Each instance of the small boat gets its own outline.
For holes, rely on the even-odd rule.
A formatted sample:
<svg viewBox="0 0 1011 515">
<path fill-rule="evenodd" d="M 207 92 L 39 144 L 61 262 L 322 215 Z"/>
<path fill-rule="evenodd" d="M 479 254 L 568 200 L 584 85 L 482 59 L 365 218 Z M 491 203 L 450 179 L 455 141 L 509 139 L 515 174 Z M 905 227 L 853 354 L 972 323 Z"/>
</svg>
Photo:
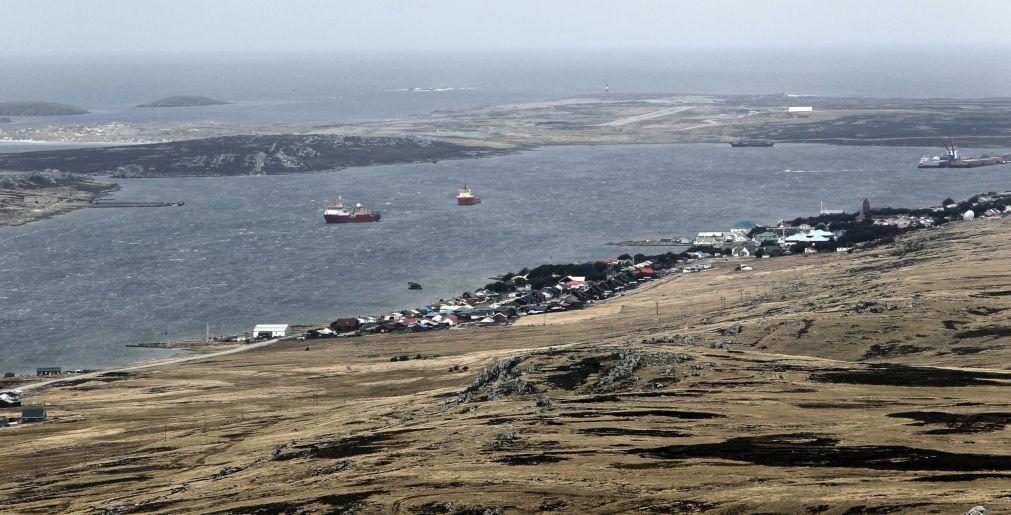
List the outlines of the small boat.
<svg viewBox="0 0 1011 515">
<path fill-rule="evenodd" d="M 458 205 L 473 205 L 480 204 L 481 200 L 478 196 L 474 195 L 471 189 L 466 185 L 458 191 L 457 200 Z"/>
<path fill-rule="evenodd" d="M 342 197 L 338 197 L 336 204 L 326 206 L 324 213 L 324 218 L 327 224 L 377 222 L 381 220 L 381 214 L 364 207 L 361 203 L 357 203 L 351 211 L 342 203 Z"/>
<path fill-rule="evenodd" d="M 408 282 L 408 288 L 411 290 L 421 290 L 422 286 L 418 283 L 414 282 Z"/>
</svg>

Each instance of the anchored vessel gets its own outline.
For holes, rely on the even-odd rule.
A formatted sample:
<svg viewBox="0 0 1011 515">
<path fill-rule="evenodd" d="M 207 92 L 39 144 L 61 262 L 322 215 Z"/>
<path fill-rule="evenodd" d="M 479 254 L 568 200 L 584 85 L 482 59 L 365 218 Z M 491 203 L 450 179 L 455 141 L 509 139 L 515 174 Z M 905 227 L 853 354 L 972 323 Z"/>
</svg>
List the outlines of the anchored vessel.
<svg viewBox="0 0 1011 515">
<path fill-rule="evenodd" d="M 378 222 L 381 218 L 381 214 L 373 211 L 365 207 L 360 203 L 356 203 L 353 209 L 349 209 L 342 203 L 342 197 L 338 197 L 336 204 L 326 206 L 324 213 L 324 218 L 327 224 L 345 223 Z"/>
<path fill-rule="evenodd" d="M 986 155 L 976 158 L 968 158 L 961 156 L 953 141 L 949 138 L 948 142 L 945 146 L 945 153 L 940 156 L 924 156 L 919 160 L 918 168 L 968 168 L 1001 164 L 1006 164 L 1011 156 L 1005 155 L 990 156 Z"/>
<path fill-rule="evenodd" d="M 470 188 L 466 184 L 463 188 L 459 189 L 459 192 L 457 196 L 457 201 L 458 205 L 475 205 L 480 203 L 481 201 L 480 197 L 474 195 Z"/>
</svg>

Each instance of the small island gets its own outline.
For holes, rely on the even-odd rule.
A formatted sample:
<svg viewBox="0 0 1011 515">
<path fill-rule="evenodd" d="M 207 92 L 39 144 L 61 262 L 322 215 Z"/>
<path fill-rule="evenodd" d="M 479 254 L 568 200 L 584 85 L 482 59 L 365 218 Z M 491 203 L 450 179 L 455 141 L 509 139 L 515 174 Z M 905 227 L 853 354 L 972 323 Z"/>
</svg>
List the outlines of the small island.
<svg viewBox="0 0 1011 515">
<path fill-rule="evenodd" d="M 228 104 L 228 102 L 203 96 L 170 96 L 153 102 L 138 105 L 137 107 L 189 107 L 202 106 L 221 105 Z"/>
<path fill-rule="evenodd" d="M 10 123 L 12 122 L 11 118 L 4 116 L 0 116 L 0 123 Z"/>
<path fill-rule="evenodd" d="M 0 102 L 0 116 L 58 116 L 87 114 L 88 111 L 79 107 L 64 104 L 47 102 L 22 101 L 20 102 Z"/>
</svg>

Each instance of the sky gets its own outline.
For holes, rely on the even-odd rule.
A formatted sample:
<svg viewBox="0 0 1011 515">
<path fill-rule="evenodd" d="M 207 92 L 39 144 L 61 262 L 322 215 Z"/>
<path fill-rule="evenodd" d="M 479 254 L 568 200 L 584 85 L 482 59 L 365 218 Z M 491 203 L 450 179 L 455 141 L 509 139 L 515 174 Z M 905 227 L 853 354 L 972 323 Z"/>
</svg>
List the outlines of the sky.
<svg viewBox="0 0 1011 515">
<path fill-rule="evenodd" d="M 0 35 L 0 55 L 66 55 L 379 51 L 434 51 L 630 49 L 715 47 L 1011 47 L 1011 0 L 497 0 L 0 0 L 0 15 L 5 20 Z"/>
</svg>

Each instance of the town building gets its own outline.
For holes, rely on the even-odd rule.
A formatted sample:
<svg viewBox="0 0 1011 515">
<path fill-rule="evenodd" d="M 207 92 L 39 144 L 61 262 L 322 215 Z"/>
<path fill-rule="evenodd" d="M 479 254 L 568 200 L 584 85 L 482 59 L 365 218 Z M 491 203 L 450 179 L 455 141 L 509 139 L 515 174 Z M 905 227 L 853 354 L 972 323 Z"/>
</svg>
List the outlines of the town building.
<svg viewBox="0 0 1011 515">
<path fill-rule="evenodd" d="M 286 324 L 256 324 L 251 335 L 255 338 L 263 337 L 270 338 L 279 338 L 289 336 L 291 333 L 290 326 Z"/>
<path fill-rule="evenodd" d="M 48 420 L 47 412 L 45 408 L 39 407 L 27 407 L 22 410 L 20 421 L 21 424 L 39 422 L 44 422 Z"/>
</svg>

